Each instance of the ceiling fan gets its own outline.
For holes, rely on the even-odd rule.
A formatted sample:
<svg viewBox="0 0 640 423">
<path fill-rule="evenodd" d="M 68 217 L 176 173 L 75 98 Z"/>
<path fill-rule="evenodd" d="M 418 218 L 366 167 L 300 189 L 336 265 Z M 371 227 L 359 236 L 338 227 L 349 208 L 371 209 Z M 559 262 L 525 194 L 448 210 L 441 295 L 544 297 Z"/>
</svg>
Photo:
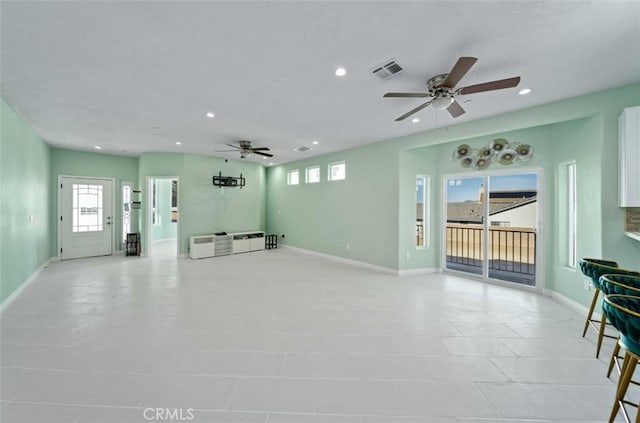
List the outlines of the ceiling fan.
<svg viewBox="0 0 640 423">
<path fill-rule="evenodd" d="M 268 157 L 273 157 L 273 154 L 268 153 L 264 152 L 271 150 L 267 147 L 253 147 L 252 141 L 242 140 L 238 141 L 238 145 L 230 144 L 225 144 L 235 149 L 233 150 L 220 150 L 216 152 L 231 152 L 240 151 L 240 157 L 243 159 L 247 157 L 252 154 L 255 154 Z"/>
<path fill-rule="evenodd" d="M 457 101 L 456 96 L 516 87 L 520 81 L 520 76 L 473 85 L 460 88 L 455 88 L 458 83 L 467 73 L 477 60 L 475 57 L 460 57 L 456 63 L 448 74 L 441 74 L 433 77 L 427 81 L 428 92 L 424 93 L 406 93 L 392 92 L 384 94 L 384 97 L 419 98 L 428 97 L 433 98 L 413 109 L 396 119 L 396 121 L 401 121 L 430 105 L 437 110 L 447 110 L 454 119 L 466 112 Z"/>
</svg>

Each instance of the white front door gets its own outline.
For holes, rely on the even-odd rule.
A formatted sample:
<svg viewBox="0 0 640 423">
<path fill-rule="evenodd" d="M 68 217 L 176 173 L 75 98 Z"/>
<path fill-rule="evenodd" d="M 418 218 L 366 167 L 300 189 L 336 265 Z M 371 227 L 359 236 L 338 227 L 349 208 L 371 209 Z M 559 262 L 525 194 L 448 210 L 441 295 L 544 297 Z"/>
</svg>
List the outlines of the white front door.
<svg viewBox="0 0 640 423">
<path fill-rule="evenodd" d="M 59 177 L 59 204 L 60 216 L 59 225 L 60 259 L 66 259 L 107 255 L 112 254 L 113 225 L 113 180 L 71 177 Z"/>
</svg>

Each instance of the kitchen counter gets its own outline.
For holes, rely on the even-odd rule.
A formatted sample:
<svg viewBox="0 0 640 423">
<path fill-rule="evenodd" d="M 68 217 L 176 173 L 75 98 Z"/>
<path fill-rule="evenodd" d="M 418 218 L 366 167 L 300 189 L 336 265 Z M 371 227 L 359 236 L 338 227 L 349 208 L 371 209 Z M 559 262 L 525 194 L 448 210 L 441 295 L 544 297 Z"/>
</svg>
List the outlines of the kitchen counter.
<svg viewBox="0 0 640 423">
<path fill-rule="evenodd" d="M 625 232 L 625 234 L 629 237 L 634 239 L 638 241 L 640 241 L 640 232 Z"/>
</svg>

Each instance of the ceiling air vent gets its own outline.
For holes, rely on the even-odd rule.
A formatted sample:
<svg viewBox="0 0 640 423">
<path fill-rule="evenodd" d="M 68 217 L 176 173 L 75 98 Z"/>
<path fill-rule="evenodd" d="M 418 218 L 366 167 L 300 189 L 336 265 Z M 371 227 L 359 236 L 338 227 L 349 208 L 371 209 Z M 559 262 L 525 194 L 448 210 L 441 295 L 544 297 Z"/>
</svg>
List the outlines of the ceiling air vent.
<svg viewBox="0 0 640 423">
<path fill-rule="evenodd" d="M 299 152 L 305 152 L 309 150 L 310 150 L 310 148 L 305 146 L 301 146 L 296 148 L 295 147 L 294 151 Z"/>
<path fill-rule="evenodd" d="M 371 73 L 381 79 L 387 79 L 401 72 L 403 68 L 393 60 L 391 60 L 381 65 L 377 66 L 371 70 Z"/>
</svg>

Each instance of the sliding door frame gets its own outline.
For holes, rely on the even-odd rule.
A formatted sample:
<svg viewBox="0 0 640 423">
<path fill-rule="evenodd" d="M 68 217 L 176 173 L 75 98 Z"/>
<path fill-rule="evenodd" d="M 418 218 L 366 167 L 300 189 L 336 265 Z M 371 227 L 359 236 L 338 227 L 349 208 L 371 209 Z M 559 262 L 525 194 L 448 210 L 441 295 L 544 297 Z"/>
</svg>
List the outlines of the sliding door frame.
<svg viewBox="0 0 640 423">
<path fill-rule="evenodd" d="M 476 279 L 493 284 L 542 293 L 545 287 L 544 262 L 544 255 L 542 251 L 542 246 L 546 245 L 544 238 L 543 222 L 544 198 L 543 169 L 539 167 L 520 167 L 506 170 L 493 170 L 446 174 L 442 176 L 441 187 L 442 187 L 441 198 L 442 209 L 441 216 L 441 268 L 443 272 L 462 276 L 472 279 Z M 536 268 L 535 275 L 535 286 L 531 286 L 489 277 L 488 261 L 489 233 L 490 220 L 488 215 L 490 186 L 489 177 L 513 175 L 518 174 L 536 174 L 536 187 L 537 191 L 536 210 L 536 226 L 535 231 L 536 235 L 535 264 Z M 483 224 L 482 255 L 483 259 L 482 276 L 470 273 L 447 268 L 447 183 L 450 179 L 479 178 L 484 178 L 485 193 L 487 201 L 483 203 Z"/>
</svg>

